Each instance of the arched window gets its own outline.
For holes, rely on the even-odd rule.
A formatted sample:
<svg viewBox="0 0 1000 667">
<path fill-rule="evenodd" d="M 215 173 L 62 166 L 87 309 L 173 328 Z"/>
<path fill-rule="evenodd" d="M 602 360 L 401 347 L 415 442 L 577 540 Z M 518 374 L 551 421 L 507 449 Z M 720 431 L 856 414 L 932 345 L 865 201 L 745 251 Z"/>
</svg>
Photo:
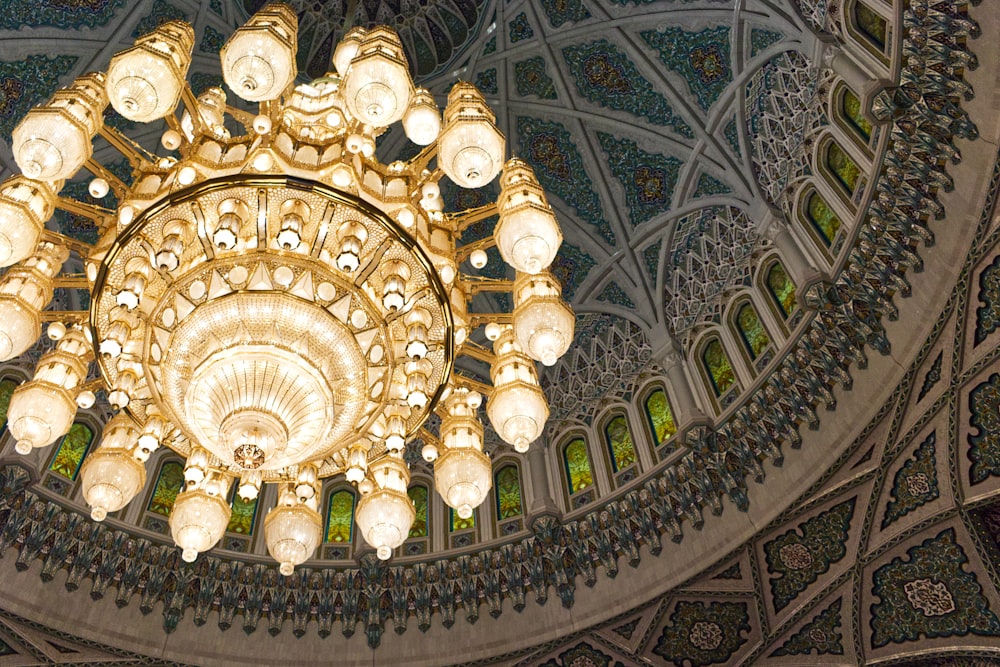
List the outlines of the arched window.
<svg viewBox="0 0 1000 667">
<path fill-rule="evenodd" d="M 847 122 L 851 129 L 855 131 L 866 146 L 871 138 L 872 131 L 872 127 L 869 121 L 864 117 L 860 100 L 853 92 L 845 87 L 843 87 L 843 91 L 840 97 L 840 110 L 843 117 Z"/>
<path fill-rule="evenodd" d="M 586 443 L 583 438 L 574 438 L 563 448 L 563 460 L 570 494 L 576 493 L 593 485 L 593 476 Z"/>
<path fill-rule="evenodd" d="M 771 344 L 771 340 L 758 315 L 751 303 L 746 302 L 737 311 L 736 320 L 737 328 L 741 337 L 752 360 L 756 360 L 765 349 Z"/>
<path fill-rule="evenodd" d="M 618 415 L 609 421 L 604 428 L 606 442 L 612 465 L 613 472 L 616 473 L 636 463 L 636 454 L 630 430 L 626 418 L 622 415 Z"/>
<path fill-rule="evenodd" d="M 450 517 L 449 522 L 450 531 L 453 532 L 468 530 L 475 527 L 475 512 L 467 519 L 462 519 L 453 508 L 449 508 Z"/>
<path fill-rule="evenodd" d="M 884 52 L 887 40 L 887 23 L 884 18 L 863 3 L 857 2 L 853 8 L 853 14 L 854 22 L 861 33 L 879 52 Z"/>
<path fill-rule="evenodd" d="M 410 530 L 408 538 L 420 538 L 427 537 L 429 533 L 428 508 L 428 488 L 423 485 L 414 485 L 408 489 L 408 495 L 415 508 L 416 514 L 414 522 Z"/>
<path fill-rule="evenodd" d="M 732 387 L 736 384 L 736 377 L 729 359 L 718 338 L 713 338 L 704 347 L 702 353 L 702 360 L 712 385 L 715 395 L 721 397 Z"/>
<path fill-rule="evenodd" d="M 522 496 L 519 471 L 517 466 L 513 464 L 506 464 L 496 472 L 494 479 L 494 486 L 496 501 L 497 518 L 501 521 L 510 518 L 522 515 L 523 511 Z"/>
<path fill-rule="evenodd" d="M 0 430 L 6 427 L 7 417 L 7 413 L 11 397 L 18 384 L 17 382 L 8 378 L 0 380 Z"/>
<path fill-rule="evenodd" d="M 783 319 L 787 320 L 796 309 L 796 290 L 795 286 L 780 263 L 775 262 L 768 271 L 766 278 L 767 287 Z"/>
<path fill-rule="evenodd" d="M 655 441 L 655 445 L 660 445 L 676 433 L 677 429 L 670 405 L 665 390 L 658 388 L 648 395 L 644 403 L 645 412 Z"/>
<path fill-rule="evenodd" d="M 332 493 L 329 497 L 325 536 L 325 542 L 351 544 L 352 534 L 354 522 L 355 496 L 351 491 L 342 489 Z"/>
<path fill-rule="evenodd" d="M 177 496 L 184 484 L 183 465 L 176 461 L 167 461 L 161 465 L 155 486 L 147 507 L 148 511 L 165 516 L 169 516 Z"/>
<path fill-rule="evenodd" d="M 249 501 L 244 501 L 237 492 L 234 484 L 234 490 L 231 504 L 232 512 L 229 523 L 227 527 L 227 532 L 248 536 L 252 535 L 254 528 L 259 497 Z"/>
<path fill-rule="evenodd" d="M 830 247 L 841 226 L 841 221 L 835 213 L 814 189 L 807 196 L 805 203 L 805 210 L 807 219 L 826 247 Z"/>
<path fill-rule="evenodd" d="M 836 180 L 842 187 L 849 197 L 853 197 L 860 180 L 861 172 L 852 158 L 837 144 L 831 141 L 827 144 L 825 161 L 828 169 L 835 176 Z"/>
<path fill-rule="evenodd" d="M 70 480 L 75 480 L 84 459 L 94 438 L 94 433 L 90 427 L 78 422 L 73 424 L 67 433 L 62 439 L 49 467 L 50 471 Z"/>
</svg>

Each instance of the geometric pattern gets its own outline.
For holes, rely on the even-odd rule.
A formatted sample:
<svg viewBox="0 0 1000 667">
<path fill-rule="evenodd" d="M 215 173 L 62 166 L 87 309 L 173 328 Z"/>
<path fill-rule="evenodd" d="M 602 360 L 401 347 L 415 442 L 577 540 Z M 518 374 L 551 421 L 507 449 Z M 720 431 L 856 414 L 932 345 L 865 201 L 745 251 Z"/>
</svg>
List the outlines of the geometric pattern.
<svg viewBox="0 0 1000 667">
<path fill-rule="evenodd" d="M 27 111 L 35 105 L 44 101 L 58 86 L 60 79 L 73 67 L 77 60 L 76 56 L 58 55 L 51 58 L 41 55 L 33 55 L 19 61 L 0 61 L 0 136 L 9 137 L 17 124 Z"/>
<path fill-rule="evenodd" d="M 553 658 L 539 667 L 624 667 L 623 663 L 616 661 L 612 662 L 613 658 L 605 654 L 598 649 L 582 641 L 574 647 L 560 654 L 557 660 Z"/>
<path fill-rule="evenodd" d="M 976 311 L 976 321 L 974 341 L 977 345 L 985 340 L 988 335 L 1000 327 L 1000 254 L 987 266 L 979 276 L 980 291 L 978 297 L 982 304 Z"/>
<path fill-rule="evenodd" d="M 53 27 L 66 29 L 93 28 L 105 25 L 111 18 L 116 10 L 124 5 L 125 0 L 88 0 L 76 3 L 59 0 L 5 0 L 3 10 L 0 14 L 0 30 L 18 30 L 24 27 Z"/>
<path fill-rule="evenodd" d="M 728 661 L 735 651 L 748 640 L 741 634 L 750 630 L 748 611 L 746 602 L 712 602 L 707 605 L 700 601 L 692 602 L 679 600 L 653 651 L 656 655 L 680 665 L 687 661 L 694 667 L 699 667 Z"/>
<path fill-rule="evenodd" d="M 797 655 L 809 655 L 813 650 L 819 655 L 825 654 L 843 655 L 842 636 L 839 630 L 842 624 L 841 613 L 842 598 L 838 598 L 835 602 L 821 612 L 770 655 L 774 657 Z"/>
<path fill-rule="evenodd" d="M 682 162 L 675 157 L 648 153 L 638 148 L 635 142 L 625 139 L 617 139 L 611 135 L 603 132 L 596 133 L 602 148 L 608 156 L 608 163 L 612 172 L 623 186 L 630 222 L 635 226 L 647 221 L 669 208 Z"/>
<path fill-rule="evenodd" d="M 884 529 L 896 520 L 926 503 L 939 497 L 935 459 L 936 431 L 932 431 L 918 447 L 911 458 L 907 459 L 895 475 L 891 491 L 891 500 L 887 503 L 881 527 Z"/>
<path fill-rule="evenodd" d="M 730 30 L 729 25 L 705 29 L 696 33 L 687 32 L 679 28 L 670 27 L 659 31 L 644 31 L 640 35 L 648 45 L 658 51 L 661 61 L 671 70 L 681 75 L 702 109 L 707 112 L 732 80 L 732 71 L 730 65 Z"/>
<path fill-rule="evenodd" d="M 755 56 L 773 44 L 784 39 L 784 35 L 780 33 L 772 31 L 756 28 L 751 29 L 751 57 Z"/>
<path fill-rule="evenodd" d="M 535 94 L 538 98 L 549 100 L 558 98 L 552 81 L 546 72 L 544 59 L 539 56 L 515 63 L 515 80 L 518 94 L 525 97 Z"/>
<path fill-rule="evenodd" d="M 970 423 L 974 430 L 968 434 L 968 457 L 972 462 L 969 473 L 970 481 L 974 484 L 980 483 L 991 476 L 1000 476 L 1000 374 L 994 372 L 986 381 L 975 387 L 969 395 Z"/>
<path fill-rule="evenodd" d="M 581 21 L 591 16 L 590 12 L 584 7 L 581 0 L 541 0 L 541 5 L 546 14 L 551 25 L 556 28 L 561 27 L 564 23 Z"/>
</svg>

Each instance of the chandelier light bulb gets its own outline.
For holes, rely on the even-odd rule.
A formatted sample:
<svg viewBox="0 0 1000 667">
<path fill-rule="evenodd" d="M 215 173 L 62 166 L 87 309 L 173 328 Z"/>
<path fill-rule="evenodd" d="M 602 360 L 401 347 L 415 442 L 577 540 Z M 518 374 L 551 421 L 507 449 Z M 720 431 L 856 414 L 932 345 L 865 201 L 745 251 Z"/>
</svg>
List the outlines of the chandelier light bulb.
<svg viewBox="0 0 1000 667">
<path fill-rule="evenodd" d="M 488 262 L 488 255 L 485 250 L 477 249 L 470 254 L 470 264 L 474 267 L 472 268 L 480 269 L 484 268 Z"/>
<path fill-rule="evenodd" d="M 46 222 L 53 214 L 55 205 L 57 188 L 44 181 L 34 181 L 22 176 L 15 176 L 0 183 L 0 267 L 10 266 L 29 257 L 37 246 Z"/>
<path fill-rule="evenodd" d="M 170 129 L 165 131 L 161 137 L 161 145 L 166 149 L 172 151 L 178 149 L 181 145 L 183 140 L 182 136 L 177 130 Z"/>
<path fill-rule="evenodd" d="M 78 394 L 76 400 L 77 406 L 82 409 L 90 409 L 96 402 L 96 396 L 94 392 L 86 389 Z"/>
<path fill-rule="evenodd" d="M 366 33 L 342 78 L 341 89 L 348 109 L 352 116 L 373 127 L 385 127 L 401 119 L 409 106 L 413 91 L 407 61 L 398 35 L 390 29 L 379 25 Z"/>
<path fill-rule="evenodd" d="M 518 274 L 514 289 L 514 326 L 515 338 L 532 359 L 540 361 L 546 366 L 552 366 L 568 349 L 572 341 L 575 327 L 575 316 L 572 310 L 561 298 L 561 286 L 547 270 L 534 274 Z"/>
<path fill-rule="evenodd" d="M 287 4 L 273 3 L 265 6 L 251 17 L 245 25 L 237 29 L 220 51 L 224 81 L 237 95 L 248 102 L 260 102 L 275 99 L 292 84 L 296 75 L 296 60 L 298 23 L 296 14 Z"/>
<path fill-rule="evenodd" d="M 221 494 L 212 494 L 200 488 L 195 487 L 183 490 L 176 497 L 168 522 L 173 540 L 182 550 L 182 559 L 187 563 L 194 562 L 200 553 L 207 551 L 216 545 L 222 538 L 231 516 L 231 508 Z"/>
<path fill-rule="evenodd" d="M 47 334 L 50 340 L 57 341 L 61 339 L 66 333 L 67 329 L 64 323 L 58 322 L 51 322 L 47 328 Z"/>
<path fill-rule="evenodd" d="M 338 74 L 342 77 L 346 74 L 364 39 L 367 33 L 366 29 L 362 27 L 354 27 L 347 32 L 335 48 L 332 60 L 334 66 Z"/>
<path fill-rule="evenodd" d="M 297 500 L 295 493 L 285 488 L 280 494 L 278 505 L 269 511 L 265 518 L 264 525 L 265 539 L 269 553 L 280 565 L 279 570 L 283 576 L 289 576 L 294 572 L 294 568 L 309 559 L 314 553 L 322 538 L 322 519 L 318 511 Z"/>
<path fill-rule="evenodd" d="M 340 251 L 337 257 L 337 266 L 343 271 L 350 273 L 356 270 L 360 265 L 360 257 L 363 246 L 368 236 L 367 228 L 355 221 L 348 221 L 341 226 L 338 233 L 340 240 Z"/>
<path fill-rule="evenodd" d="M 502 259 L 518 271 L 536 275 L 551 264 L 562 241 L 562 235 L 554 214 L 546 199 L 543 191 L 530 167 L 521 160 L 515 158 L 507 162 L 501 181 L 501 193 L 498 203 L 500 219 L 495 229 L 494 234 Z"/>
<path fill-rule="evenodd" d="M 107 94 L 114 109 L 126 119 L 138 122 L 150 122 L 164 117 L 173 111 L 178 102 L 191 59 L 195 30 L 188 24 L 181 21 L 170 21 L 161 25 L 152 32 L 137 39 L 133 47 L 115 55 L 109 65 L 106 82 Z"/>
<path fill-rule="evenodd" d="M 142 490 L 146 480 L 146 471 L 144 466 L 125 449 L 107 448 L 102 446 L 86 457 L 80 471 L 81 488 L 84 499 L 91 508 L 91 518 L 97 521 L 103 521 L 108 514 L 121 510 Z"/>
<path fill-rule="evenodd" d="M 428 90 L 419 87 L 415 92 L 410 108 L 406 112 L 402 119 L 405 134 L 415 145 L 426 146 L 437 140 L 441 130 L 441 114 L 432 96 Z"/>
<path fill-rule="evenodd" d="M 445 116 L 445 126 L 438 140 L 439 152 L 439 165 L 446 175 L 460 187 L 471 189 L 482 187 L 492 181 L 501 170 L 505 147 L 504 137 L 495 124 L 495 114 L 490 110 L 480 92 L 471 83 L 459 82 L 454 85 L 449 93 Z"/>
</svg>

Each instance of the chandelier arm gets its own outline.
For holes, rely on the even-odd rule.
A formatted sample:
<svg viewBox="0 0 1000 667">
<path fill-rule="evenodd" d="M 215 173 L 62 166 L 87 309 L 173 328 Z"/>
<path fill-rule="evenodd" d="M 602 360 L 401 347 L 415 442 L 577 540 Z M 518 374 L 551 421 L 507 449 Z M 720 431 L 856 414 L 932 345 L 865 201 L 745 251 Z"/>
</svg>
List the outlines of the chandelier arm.
<svg viewBox="0 0 1000 667">
<path fill-rule="evenodd" d="M 76 289 L 89 289 L 89 282 L 84 274 L 62 274 L 57 276 L 53 280 L 53 285 L 55 288 Z"/>
<path fill-rule="evenodd" d="M 513 325 L 513 315 L 510 313 L 476 313 L 470 315 L 470 328 L 475 329 L 481 326 L 491 323 L 502 325 Z"/>
<path fill-rule="evenodd" d="M 103 179 L 108 182 L 109 186 L 119 200 L 126 198 L 128 189 L 124 182 L 95 159 L 90 157 L 84 164 L 85 168 L 95 176 Z"/>
<path fill-rule="evenodd" d="M 227 104 L 225 108 L 226 113 L 232 117 L 238 122 L 242 124 L 248 133 L 253 131 L 253 123 L 256 116 L 253 114 L 235 107 Z"/>
<path fill-rule="evenodd" d="M 460 233 L 473 224 L 499 214 L 499 210 L 496 202 L 489 204 L 448 215 L 447 219 L 451 221 L 454 226 L 456 232 Z"/>
<path fill-rule="evenodd" d="M 73 311 L 45 310 L 40 313 L 40 320 L 43 322 L 60 322 L 66 324 L 86 323 L 89 317 L 89 311 Z"/>
<path fill-rule="evenodd" d="M 431 444 L 440 449 L 441 443 L 440 438 L 439 438 L 429 431 L 425 426 L 421 426 L 418 430 L 416 434 L 425 444 Z"/>
<path fill-rule="evenodd" d="M 199 103 L 189 84 L 186 80 L 181 89 L 181 100 L 192 120 L 194 132 L 195 135 L 202 134 L 205 128 L 205 125 L 201 115 Z M 168 117 L 175 117 L 176 109 L 174 113 L 168 114 Z"/>
<path fill-rule="evenodd" d="M 136 142 L 114 128 L 113 128 L 104 123 L 99 130 L 99 135 L 103 138 L 114 148 L 127 158 L 132 168 L 135 169 L 147 162 L 154 163 L 158 158 Z"/>
<path fill-rule="evenodd" d="M 57 197 L 55 205 L 58 209 L 87 218 L 103 229 L 104 223 L 113 216 L 113 211 L 99 206 L 88 204 L 66 197 Z"/>
<path fill-rule="evenodd" d="M 371 254 L 369 259 L 365 266 L 356 271 L 356 277 L 354 280 L 354 285 L 359 287 L 367 281 L 378 267 L 384 254 L 388 251 L 392 243 L 392 239 L 386 238 Z"/>
<path fill-rule="evenodd" d="M 487 237 L 466 245 L 456 248 L 455 253 L 457 263 L 463 262 L 469 258 L 473 252 L 480 249 L 484 250 L 497 245 L 493 235 Z"/>
<path fill-rule="evenodd" d="M 464 387 L 478 392 L 487 398 L 493 394 L 494 388 L 490 385 L 481 381 L 474 379 L 456 372 L 453 375 L 452 383 L 458 387 Z"/>
<path fill-rule="evenodd" d="M 438 148 L 437 142 L 433 142 L 420 151 L 410 162 L 410 167 L 414 173 L 418 174 L 425 170 L 433 159 L 437 156 Z M 437 181 L 442 173 L 440 169 L 436 169 L 430 180 Z"/>
<path fill-rule="evenodd" d="M 492 365 L 496 358 L 493 352 L 480 346 L 472 341 L 467 340 L 458 350 L 458 354 L 463 354 L 469 357 L 486 363 Z"/>
<path fill-rule="evenodd" d="M 42 234 L 42 240 L 57 245 L 63 245 L 72 251 L 77 253 L 81 258 L 85 260 L 93 249 L 93 245 L 72 238 L 51 230 L 45 229 Z"/>
<path fill-rule="evenodd" d="M 509 280 L 466 275 L 462 274 L 462 278 L 463 286 L 467 292 L 470 298 L 475 295 L 484 292 L 513 292 L 514 282 Z"/>
</svg>

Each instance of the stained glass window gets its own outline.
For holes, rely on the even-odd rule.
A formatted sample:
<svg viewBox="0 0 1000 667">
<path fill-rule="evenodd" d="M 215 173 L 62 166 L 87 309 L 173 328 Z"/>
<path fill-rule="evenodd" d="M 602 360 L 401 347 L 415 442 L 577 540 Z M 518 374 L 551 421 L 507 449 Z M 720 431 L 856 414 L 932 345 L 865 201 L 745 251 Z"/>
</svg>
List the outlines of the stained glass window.
<svg viewBox="0 0 1000 667">
<path fill-rule="evenodd" d="M 593 485 L 593 478 L 586 443 L 582 438 L 575 438 L 566 445 L 563 451 L 563 456 L 570 493 L 572 494 Z"/>
<path fill-rule="evenodd" d="M 325 542 L 350 543 L 352 538 L 353 521 L 355 497 L 352 492 L 345 490 L 339 490 L 330 495 L 328 508 L 326 534 Z"/>
<path fill-rule="evenodd" d="M 853 92 L 845 88 L 841 100 L 842 111 L 844 116 L 855 130 L 859 133 L 866 144 L 871 137 L 872 127 L 868 120 L 863 116 L 860 99 Z"/>
<path fill-rule="evenodd" d="M 767 275 L 767 286 L 780 310 L 785 320 L 793 313 L 797 306 L 796 301 L 796 289 L 794 284 L 790 279 L 781 264 L 775 263 L 770 269 Z"/>
<path fill-rule="evenodd" d="M 244 501 L 234 490 L 233 497 L 231 504 L 232 511 L 229 523 L 226 531 L 242 535 L 252 535 L 255 523 L 257 506 L 259 497 L 249 501 Z"/>
<path fill-rule="evenodd" d="M 620 415 L 613 418 L 605 427 L 605 435 L 608 448 L 611 458 L 612 466 L 615 473 L 628 467 L 636 462 L 636 455 L 627 421 L 624 416 Z"/>
<path fill-rule="evenodd" d="M 886 20 L 867 6 L 861 3 L 856 3 L 854 7 L 855 22 L 860 30 L 879 50 L 884 52 L 887 35 L 887 24 Z"/>
<path fill-rule="evenodd" d="M 494 485 L 497 509 L 497 517 L 501 520 L 521 515 L 523 512 L 520 479 L 518 468 L 513 463 L 503 467 L 495 474 Z"/>
<path fill-rule="evenodd" d="M 822 198 L 819 194 L 814 191 L 808 195 L 806 206 L 808 218 L 812 226 L 818 231 L 826 246 L 830 246 L 841 226 L 841 222 L 838 217 Z"/>
<path fill-rule="evenodd" d="M 827 166 L 849 195 L 853 195 L 860 179 L 860 170 L 852 159 L 835 142 L 831 142 L 827 145 L 826 158 Z"/>
<path fill-rule="evenodd" d="M 409 538 L 428 537 L 428 490 L 426 486 L 420 485 L 416 485 L 408 488 L 408 495 L 414 506 L 416 512 L 416 516 L 409 533 Z"/>
<path fill-rule="evenodd" d="M 11 397 L 13 392 L 17 386 L 17 382 L 9 379 L 0 380 L 0 430 L 6 426 L 7 417 L 7 413 Z"/>
<path fill-rule="evenodd" d="M 655 438 L 655 444 L 659 445 L 676 433 L 676 426 L 666 393 L 663 389 L 656 389 L 645 400 L 645 411 Z"/>
<path fill-rule="evenodd" d="M 159 475 L 147 508 L 150 511 L 165 516 L 169 516 L 177 496 L 184 484 L 183 465 L 176 461 L 168 461 L 161 466 Z"/>
<path fill-rule="evenodd" d="M 70 480 L 75 480 L 81 465 L 94 438 L 94 432 L 87 426 L 80 423 L 74 423 L 62 440 L 49 467 L 49 470 Z"/>
<path fill-rule="evenodd" d="M 462 519 L 454 509 L 450 508 L 450 519 L 449 523 L 451 532 L 461 531 L 474 528 L 475 524 L 475 513 L 467 519 Z"/>
<path fill-rule="evenodd" d="M 761 322 L 756 311 L 750 303 L 744 303 L 738 311 L 736 320 L 740 335 L 746 346 L 752 359 L 756 359 L 771 343 L 769 336 Z"/>
<path fill-rule="evenodd" d="M 735 382 L 735 375 L 729 360 L 719 340 L 713 338 L 705 347 L 702 353 L 702 359 L 711 380 L 716 395 L 721 397 Z"/>
</svg>

